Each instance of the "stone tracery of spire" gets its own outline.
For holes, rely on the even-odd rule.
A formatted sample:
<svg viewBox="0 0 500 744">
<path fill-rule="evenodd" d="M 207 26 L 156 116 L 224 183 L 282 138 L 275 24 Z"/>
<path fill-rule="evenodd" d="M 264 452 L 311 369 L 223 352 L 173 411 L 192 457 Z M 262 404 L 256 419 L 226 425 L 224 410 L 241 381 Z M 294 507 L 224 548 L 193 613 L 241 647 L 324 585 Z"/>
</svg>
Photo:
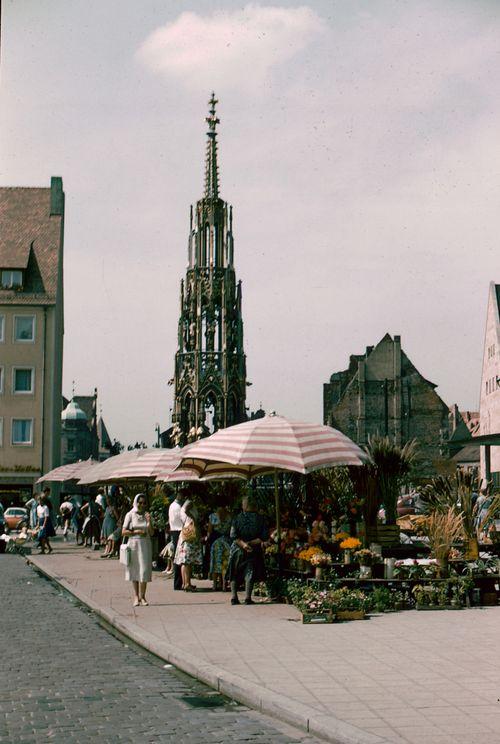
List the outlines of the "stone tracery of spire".
<svg viewBox="0 0 500 744">
<path fill-rule="evenodd" d="M 219 180 L 217 160 L 217 137 L 216 126 L 220 121 L 216 114 L 216 105 L 218 102 L 213 91 L 209 103 L 209 116 L 205 118 L 209 128 L 207 134 L 207 140 L 205 170 L 205 185 L 204 198 L 211 199 L 217 199 L 219 196 Z"/>
</svg>

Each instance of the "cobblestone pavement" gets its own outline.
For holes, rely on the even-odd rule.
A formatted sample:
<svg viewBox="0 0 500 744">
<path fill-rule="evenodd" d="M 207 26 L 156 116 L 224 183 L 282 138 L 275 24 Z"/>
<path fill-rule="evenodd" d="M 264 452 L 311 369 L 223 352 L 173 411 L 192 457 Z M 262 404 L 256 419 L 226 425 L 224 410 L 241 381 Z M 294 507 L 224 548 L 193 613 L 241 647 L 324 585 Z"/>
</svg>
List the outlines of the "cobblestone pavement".
<svg viewBox="0 0 500 744">
<path fill-rule="evenodd" d="M 224 698 L 207 687 L 173 668 L 164 668 L 163 663 L 113 636 L 89 613 L 26 565 L 19 556 L 2 555 L 0 561 L 0 742 L 7 744 L 50 742 L 178 742 L 206 743 L 248 741 L 261 744 L 314 743 L 318 740 Z"/>
</svg>

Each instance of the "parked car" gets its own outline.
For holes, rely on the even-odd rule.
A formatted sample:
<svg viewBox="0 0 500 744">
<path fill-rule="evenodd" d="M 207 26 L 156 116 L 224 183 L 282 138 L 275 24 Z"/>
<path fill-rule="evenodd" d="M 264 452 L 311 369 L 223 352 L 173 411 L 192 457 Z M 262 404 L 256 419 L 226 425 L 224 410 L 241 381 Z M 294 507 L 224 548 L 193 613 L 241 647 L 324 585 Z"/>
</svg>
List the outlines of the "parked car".
<svg viewBox="0 0 500 744">
<path fill-rule="evenodd" d="M 421 515 L 427 513 L 427 506 L 425 501 L 424 501 L 420 492 L 416 490 L 412 490 L 411 492 L 400 497 L 397 503 L 397 512 L 399 517 L 410 515 Z"/>
<path fill-rule="evenodd" d="M 26 509 L 22 507 L 10 507 L 5 510 L 4 515 L 6 525 L 9 530 L 14 530 L 18 529 L 23 522 L 28 522 L 28 513 Z"/>
<path fill-rule="evenodd" d="M 415 498 L 414 494 L 406 494 L 398 499 L 397 506 L 397 512 L 399 517 L 416 514 Z"/>
</svg>

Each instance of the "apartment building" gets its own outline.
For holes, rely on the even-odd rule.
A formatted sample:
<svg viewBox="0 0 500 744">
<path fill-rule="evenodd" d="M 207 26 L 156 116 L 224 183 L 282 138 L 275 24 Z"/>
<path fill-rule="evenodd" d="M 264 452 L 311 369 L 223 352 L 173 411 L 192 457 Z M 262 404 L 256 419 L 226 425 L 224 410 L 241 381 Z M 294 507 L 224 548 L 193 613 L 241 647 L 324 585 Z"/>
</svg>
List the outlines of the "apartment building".
<svg viewBox="0 0 500 744">
<path fill-rule="evenodd" d="M 500 487 L 500 284 L 491 282 L 489 287 L 484 346 L 480 402 L 480 434 L 482 438 L 481 457 L 481 475 L 487 480 L 492 480 L 496 487 Z"/>
<path fill-rule="evenodd" d="M 60 436 L 62 397 L 63 322 L 63 277 L 64 193 L 61 177 L 52 177 L 50 188 L 0 187 L 0 501 L 5 505 L 20 503 L 33 492 L 34 484 L 39 476 L 60 464 L 61 449 Z"/>
</svg>

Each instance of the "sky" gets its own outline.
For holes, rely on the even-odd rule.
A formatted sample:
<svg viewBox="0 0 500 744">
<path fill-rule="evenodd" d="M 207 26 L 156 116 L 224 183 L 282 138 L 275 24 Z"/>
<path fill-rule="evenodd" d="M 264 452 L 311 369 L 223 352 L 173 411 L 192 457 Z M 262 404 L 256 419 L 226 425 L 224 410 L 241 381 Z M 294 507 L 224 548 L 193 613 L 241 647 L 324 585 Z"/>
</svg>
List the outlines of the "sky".
<svg viewBox="0 0 500 744">
<path fill-rule="evenodd" d="M 51 175 L 62 176 L 66 195 L 64 393 L 90 394 L 96 386 L 109 433 L 124 443 L 155 441 L 155 425 L 169 426 L 172 388 L 181 278 L 186 270 L 189 206 L 202 196 L 207 104 L 212 89 L 218 99 L 220 195 L 234 206 L 235 268 L 243 283 L 243 310 L 249 386 L 247 405 L 310 421 L 322 421 L 322 384 L 386 333 L 401 335 L 403 348 L 422 375 L 437 384 L 442 400 L 468 410 L 478 408 L 488 285 L 500 281 L 499 241 L 500 229 L 500 4 L 495 0 L 323 0 L 251 3 L 155 0 L 3 0 L 0 81 L 0 186 L 49 186 Z"/>
</svg>

